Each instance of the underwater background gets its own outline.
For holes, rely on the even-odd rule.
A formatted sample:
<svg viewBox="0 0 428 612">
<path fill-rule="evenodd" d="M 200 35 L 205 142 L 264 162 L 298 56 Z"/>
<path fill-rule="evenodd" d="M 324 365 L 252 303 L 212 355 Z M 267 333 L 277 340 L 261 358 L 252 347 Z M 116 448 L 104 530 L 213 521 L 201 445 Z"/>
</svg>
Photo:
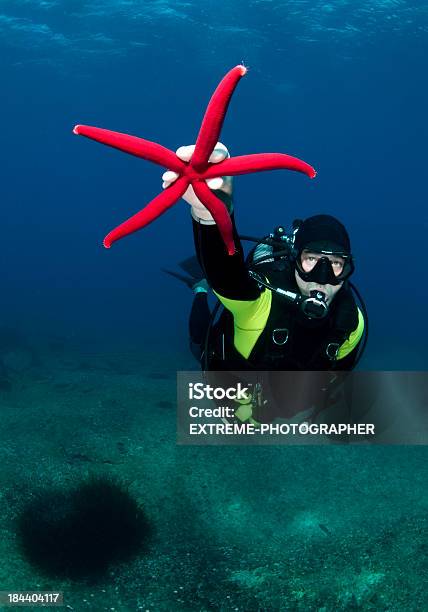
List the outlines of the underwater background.
<svg viewBox="0 0 428 612">
<path fill-rule="evenodd" d="M 313 182 L 294 172 L 270 172 L 237 177 L 234 184 L 237 227 L 244 234 L 266 236 L 275 226 L 321 212 L 338 216 L 348 228 L 356 261 L 354 281 L 366 300 L 370 321 L 370 339 L 359 368 L 370 370 L 426 370 L 428 333 L 426 166 L 428 13 L 425 4 L 405 1 L 234 0 L 228 2 L 155 0 L 2 0 L 0 4 L 1 132 L 0 165 L 1 224 L 0 387 L 1 531 L 0 590 L 62 590 L 69 610 L 139 610 L 427 610 L 427 453 L 425 447 L 184 447 L 176 445 L 176 372 L 199 369 L 188 348 L 187 322 L 192 296 L 186 286 L 163 273 L 194 252 L 188 206 L 182 201 L 148 227 L 104 250 L 101 239 L 115 226 L 141 208 L 161 190 L 161 167 L 72 135 L 77 122 L 137 135 L 174 149 L 195 140 L 207 102 L 223 74 L 241 61 L 250 69 L 234 94 L 220 138 L 234 155 L 271 151 L 293 154 L 313 165 L 319 173 Z M 100 572 L 80 561 L 78 541 L 86 531 L 78 521 L 71 537 L 76 572 L 65 559 L 46 562 L 46 539 L 28 536 L 60 522 L 57 540 L 67 542 L 61 516 L 68 525 L 70 496 L 87 481 L 101 500 L 94 475 L 123 485 L 105 495 L 106 508 L 128 508 L 125 537 L 114 519 L 109 526 L 113 542 L 130 543 Z"/>
</svg>

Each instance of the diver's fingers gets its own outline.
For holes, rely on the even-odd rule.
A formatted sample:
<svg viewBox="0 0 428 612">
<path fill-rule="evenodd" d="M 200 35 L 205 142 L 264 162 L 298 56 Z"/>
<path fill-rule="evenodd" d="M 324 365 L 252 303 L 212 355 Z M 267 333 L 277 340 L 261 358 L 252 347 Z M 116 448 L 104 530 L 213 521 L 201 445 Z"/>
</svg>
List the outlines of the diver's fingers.
<svg viewBox="0 0 428 612">
<path fill-rule="evenodd" d="M 163 173 L 162 178 L 163 184 L 162 182 L 162 186 L 165 190 L 165 188 L 170 186 L 179 176 L 179 174 L 173 171 L 169 170 L 167 170 L 167 171 Z"/>
<path fill-rule="evenodd" d="M 195 145 L 186 145 L 188 146 L 183 146 L 179 147 L 176 151 L 176 154 L 182 161 L 189 162 L 192 156 L 195 149 Z"/>
<path fill-rule="evenodd" d="M 170 186 L 174 182 L 176 181 L 179 176 L 179 174 L 173 171 L 169 171 L 164 172 L 162 176 L 162 186 L 164 189 Z M 224 183 L 223 177 L 215 177 L 206 181 L 211 190 L 221 189 Z"/>
<path fill-rule="evenodd" d="M 213 190 L 217 190 L 222 188 L 224 182 L 222 177 L 215 177 L 217 178 L 208 179 L 206 182 L 209 188 Z"/>
<path fill-rule="evenodd" d="M 218 142 L 215 147 L 209 159 L 209 163 L 219 163 L 225 159 L 230 157 L 227 147 L 222 143 Z M 195 149 L 195 145 L 188 145 L 179 147 L 176 151 L 176 154 L 182 161 L 189 162 L 193 154 Z"/>
<path fill-rule="evenodd" d="M 169 170 L 168 170 L 163 173 L 162 178 L 163 181 L 170 183 L 174 182 L 179 176 L 179 174 L 173 171 Z"/>
<path fill-rule="evenodd" d="M 229 157 L 230 157 L 229 153 L 225 145 L 221 142 L 217 142 L 216 146 L 210 156 L 209 161 L 211 163 L 218 163 Z M 210 189 L 215 190 L 222 189 L 224 185 L 224 178 L 220 177 L 209 179 L 206 182 Z"/>
<path fill-rule="evenodd" d="M 219 142 L 218 141 L 214 149 L 209 158 L 209 162 L 212 163 L 218 163 L 224 160 L 225 159 L 230 157 L 230 155 L 227 148 L 223 143 Z"/>
</svg>

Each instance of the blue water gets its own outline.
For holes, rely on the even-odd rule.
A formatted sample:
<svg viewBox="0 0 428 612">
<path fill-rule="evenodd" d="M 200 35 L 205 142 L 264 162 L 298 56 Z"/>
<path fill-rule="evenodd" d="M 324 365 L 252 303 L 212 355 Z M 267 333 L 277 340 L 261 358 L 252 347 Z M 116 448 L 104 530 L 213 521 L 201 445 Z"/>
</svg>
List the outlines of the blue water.
<svg viewBox="0 0 428 612">
<path fill-rule="evenodd" d="M 255 449 L 185 449 L 175 446 L 175 370 L 198 368 L 187 348 L 187 319 L 192 298 L 187 288 L 161 272 L 194 253 L 188 205 L 182 201 L 150 226 L 104 250 L 103 236 L 160 193 L 162 168 L 72 134 L 75 123 L 93 125 L 140 136 L 173 149 L 194 142 L 210 95 L 226 71 L 241 62 L 250 68 L 234 94 L 221 135 L 232 155 L 276 151 L 298 156 L 318 169 L 316 180 L 288 171 L 241 176 L 234 180 L 237 228 L 244 234 L 265 235 L 277 225 L 318 213 L 334 214 L 348 226 L 356 262 L 355 282 L 366 300 L 370 318 L 370 340 L 360 368 L 383 370 L 425 370 L 427 366 L 427 230 L 426 185 L 428 12 L 423 3 L 400 0 L 289 0 L 182 1 L 178 0 L 3 0 L 0 4 L 0 118 L 1 285 L 0 328 L 18 331 L 25 346 L 34 346 L 39 359 L 27 371 L 21 360 L 0 395 L 5 427 L 0 436 L 8 453 L 2 459 L 6 496 L 16 503 L 37 483 L 75 482 L 92 469 L 121 475 L 147 503 L 147 511 L 159 536 L 159 550 L 133 568 L 132 584 L 150 610 L 261 609 L 325 610 L 360 609 L 421 610 L 427 588 L 420 580 L 426 563 L 426 449 Z M 8 576 L 8 588 L 35 587 L 41 577 L 26 573 L 9 520 L 17 511 L 12 502 L 3 518 L 11 546 L 1 556 L 15 559 L 12 571 L 0 565 L 0 578 Z M 130 595 L 127 575 L 118 571 L 100 608 L 81 604 L 88 595 L 77 588 L 76 609 L 108 609 L 109 602 L 122 612 L 138 609 L 114 599 Z M 210 571 L 215 565 L 222 577 L 217 582 Z"/>
<path fill-rule="evenodd" d="M 356 280 L 367 301 L 371 322 L 371 340 L 364 364 L 371 368 L 424 369 L 428 329 L 426 324 L 425 239 L 428 221 L 425 203 L 425 169 L 427 89 L 425 75 L 428 17 L 423 5 L 399 0 L 380 2 L 210 2 L 122 1 L 77 2 L 15 0 L 1 3 L 0 29 L 2 145 L 0 150 L 2 218 L 2 319 L 42 330 L 106 335 L 125 334 L 168 338 L 179 346 L 185 341 L 186 312 L 190 302 L 186 290 L 158 272 L 163 265 L 171 266 L 193 251 L 188 210 L 183 202 L 151 226 L 105 251 L 101 239 L 114 226 L 144 206 L 160 189 L 161 168 L 74 136 L 71 130 L 78 122 L 139 135 L 174 148 L 194 141 L 208 98 L 225 71 L 243 61 L 250 70 L 235 92 L 221 137 L 233 154 L 279 150 L 302 157 L 318 169 L 316 181 L 287 172 L 239 177 L 235 182 L 237 221 L 240 232 L 264 234 L 275 225 L 318 212 L 336 214 L 348 226 L 357 263 Z"/>
</svg>

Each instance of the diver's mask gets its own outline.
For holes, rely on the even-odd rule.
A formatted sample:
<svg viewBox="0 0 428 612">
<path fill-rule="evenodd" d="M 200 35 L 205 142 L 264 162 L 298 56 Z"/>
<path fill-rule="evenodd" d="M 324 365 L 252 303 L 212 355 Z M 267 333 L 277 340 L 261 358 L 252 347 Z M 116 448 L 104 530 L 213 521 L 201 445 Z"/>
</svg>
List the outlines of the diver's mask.
<svg viewBox="0 0 428 612">
<path fill-rule="evenodd" d="M 263 249 L 257 258 L 253 258 L 253 264 L 258 265 L 283 259 L 289 261 L 297 274 L 303 281 L 320 285 L 339 285 L 349 278 L 354 271 L 354 264 L 348 235 L 343 225 L 336 219 L 328 215 L 316 215 L 304 221 L 297 219 L 292 223 L 292 231 L 288 234 L 281 225 L 264 240 L 259 240 L 259 246 L 263 243 Z M 309 290 L 309 296 L 272 285 L 268 280 L 250 268 L 249 273 L 258 283 L 282 296 L 295 305 L 304 316 L 309 319 L 321 319 L 329 313 L 328 295 L 320 289 Z M 305 266 L 307 271 L 303 269 L 304 261 L 302 257 L 305 253 L 315 256 L 316 262 L 312 262 L 312 267 Z M 342 265 L 338 266 L 339 260 Z"/>
<path fill-rule="evenodd" d="M 309 249 L 304 249 L 295 259 L 295 264 L 297 272 L 300 278 L 306 282 L 314 282 L 321 285 L 338 285 L 347 279 L 354 271 L 354 265 L 352 255 L 341 252 L 325 250 L 319 251 L 313 251 L 318 257 L 316 263 L 310 271 L 305 271 L 302 266 L 302 258 L 305 257 L 305 252 L 313 252 Z M 344 261 L 342 269 L 338 273 L 334 271 L 334 264 L 327 256 L 328 255 L 339 258 Z"/>
</svg>

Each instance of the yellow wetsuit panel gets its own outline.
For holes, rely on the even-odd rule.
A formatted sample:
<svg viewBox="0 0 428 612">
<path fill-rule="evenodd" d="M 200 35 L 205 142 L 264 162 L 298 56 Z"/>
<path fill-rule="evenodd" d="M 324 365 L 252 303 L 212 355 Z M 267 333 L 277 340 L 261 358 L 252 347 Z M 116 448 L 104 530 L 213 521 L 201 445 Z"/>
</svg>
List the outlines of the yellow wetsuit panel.
<svg viewBox="0 0 428 612">
<path fill-rule="evenodd" d="M 226 309 L 233 315 L 234 321 L 234 346 L 239 353 L 247 360 L 257 341 L 264 329 L 268 320 L 271 309 L 272 299 L 272 291 L 269 289 L 265 289 L 256 300 L 238 300 L 226 298 L 214 291 L 215 294 Z M 362 336 L 364 329 L 364 318 L 359 308 L 358 311 L 358 324 L 356 329 L 352 332 L 347 340 L 340 346 L 337 357 L 338 361 L 346 356 L 356 347 Z"/>
<path fill-rule="evenodd" d="M 256 300 L 250 300 L 244 301 L 225 298 L 214 291 L 215 294 L 226 309 L 232 313 L 234 320 L 234 346 L 239 353 L 247 360 L 258 339 L 265 327 L 270 314 L 272 299 L 272 293 L 270 289 L 265 289 Z"/>
<path fill-rule="evenodd" d="M 340 347 L 337 356 L 338 361 L 343 358 L 349 354 L 353 350 L 354 350 L 361 339 L 364 331 L 364 318 L 362 312 L 358 307 L 358 324 L 356 329 L 352 332 L 349 337 Z"/>
</svg>

